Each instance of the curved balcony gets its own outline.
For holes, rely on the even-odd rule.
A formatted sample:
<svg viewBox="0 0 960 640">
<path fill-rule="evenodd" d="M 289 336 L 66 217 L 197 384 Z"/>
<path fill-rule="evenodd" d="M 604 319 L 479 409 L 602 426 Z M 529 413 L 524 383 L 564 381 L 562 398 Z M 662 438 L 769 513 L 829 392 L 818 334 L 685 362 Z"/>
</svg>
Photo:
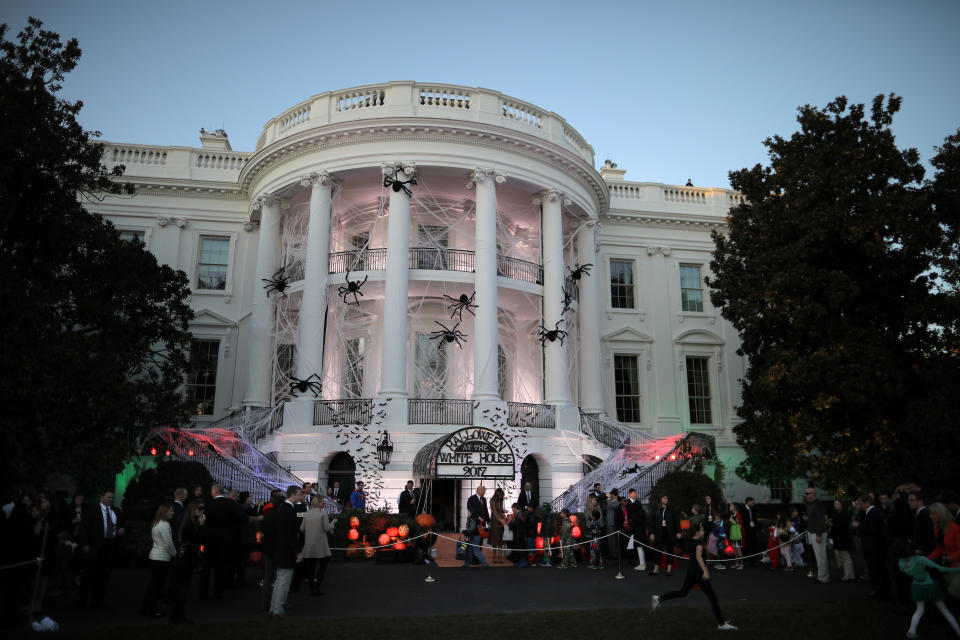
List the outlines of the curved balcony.
<svg viewBox="0 0 960 640">
<path fill-rule="evenodd" d="M 459 249 L 412 247 L 408 253 L 408 268 L 413 269 L 466 272 L 471 273 L 475 271 L 475 251 Z M 329 258 L 329 274 L 336 274 L 359 271 L 382 270 L 386 268 L 387 248 L 372 248 L 330 253 Z M 516 258 L 497 254 L 497 275 L 539 285 L 543 285 L 543 266 Z M 291 265 L 289 273 L 298 275 L 302 280 L 303 271 L 298 262 Z M 291 276 L 291 281 L 298 279 Z"/>
<path fill-rule="evenodd" d="M 398 81 L 383 84 L 369 85 L 318 94 L 290 108 L 267 122 L 255 147 L 258 151 L 276 142 L 309 130 L 331 125 L 374 119 L 421 117 L 497 126 L 537 137 L 562 147 L 577 155 L 592 167 L 594 163 L 594 150 L 575 129 L 557 114 L 499 92 L 481 88 Z"/>
</svg>

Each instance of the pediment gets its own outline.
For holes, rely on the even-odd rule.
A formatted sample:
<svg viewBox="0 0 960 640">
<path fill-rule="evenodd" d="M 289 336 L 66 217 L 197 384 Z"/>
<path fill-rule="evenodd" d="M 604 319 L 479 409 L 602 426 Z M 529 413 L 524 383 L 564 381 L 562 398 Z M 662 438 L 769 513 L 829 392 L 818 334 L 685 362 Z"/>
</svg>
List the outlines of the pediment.
<svg viewBox="0 0 960 640">
<path fill-rule="evenodd" d="M 712 345 L 719 346 L 725 343 L 722 337 L 710 331 L 702 329 L 693 329 L 679 334 L 673 341 L 678 344 L 693 344 Z"/>
<path fill-rule="evenodd" d="M 195 312 L 194 319 L 189 322 L 190 326 L 195 327 L 233 327 L 238 326 L 236 322 L 212 311 L 205 308 Z"/>
<path fill-rule="evenodd" d="M 626 327 L 602 336 L 602 342 L 641 343 L 651 343 L 654 341 L 652 337 L 628 327 Z"/>
</svg>

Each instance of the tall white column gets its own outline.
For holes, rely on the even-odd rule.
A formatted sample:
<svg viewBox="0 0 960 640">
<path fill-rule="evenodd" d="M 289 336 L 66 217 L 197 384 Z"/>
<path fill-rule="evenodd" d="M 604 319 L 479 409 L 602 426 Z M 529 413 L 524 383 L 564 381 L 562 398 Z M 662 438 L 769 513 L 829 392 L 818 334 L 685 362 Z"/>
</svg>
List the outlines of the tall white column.
<svg viewBox="0 0 960 640">
<path fill-rule="evenodd" d="M 330 229 L 332 197 L 336 179 L 325 172 L 319 172 L 301 180 L 301 187 L 311 186 L 306 255 L 304 267 L 304 283 L 299 322 L 299 331 L 297 341 L 297 377 L 303 380 L 314 374 L 323 379 L 324 327 L 327 305 Z"/>
<path fill-rule="evenodd" d="M 272 395 L 270 391 L 274 352 L 275 294 L 268 296 L 263 287 L 263 280 L 271 278 L 277 270 L 280 240 L 280 199 L 269 196 L 263 196 L 254 205 L 260 209 L 260 222 L 256 268 L 254 280 L 252 284 L 252 303 L 251 334 L 246 395 L 243 404 L 249 406 L 269 406 Z"/>
<path fill-rule="evenodd" d="M 538 194 L 534 199 L 533 203 L 541 205 L 541 227 L 544 276 L 542 306 L 542 323 L 545 330 L 551 331 L 557 328 L 566 332 L 566 323 L 563 319 L 563 296 L 565 275 L 563 253 L 562 204 L 569 204 L 569 199 L 562 193 L 552 188 Z M 558 337 L 556 341 L 544 340 L 544 354 L 545 404 L 571 405 L 571 397 L 568 373 L 568 356 L 566 338 L 562 344 Z"/>
<path fill-rule="evenodd" d="M 496 184 L 505 182 L 504 173 L 490 169 L 475 169 L 468 177 L 467 188 L 476 187 L 475 287 L 477 308 L 475 314 L 473 345 L 474 355 L 474 379 L 473 400 L 499 400 L 498 328 L 497 243 L 497 211 Z"/>
<path fill-rule="evenodd" d="M 654 434 L 673 434 L 678 433 L 683 429 L 680 414 L 679 391 L 676 376 L 677 364 L 675 358 L 674 345 L 671 340 L 657 340 L 653 343 L 652 356 L 656 390 L 657 411 L 654 429 Z M 669 293 L 671 287 L 679 287 L 679 280 L 671 280 L 668 259 L 672 251 L 669 247 L 655 246 L 647 246 L 647 253 L 651 261 L 651 290 Z M 657 305 L 652 315 L 654 335 L 669 335 L 672 331 L 672 311 L 668 304 Z"/>
<path fill-rule="evenodd" d="M 381 384 L 379 393 L 381 397 L 407 397 L 406 379 L 409 242 L 410 212 L 410 198 L 402 191 L 390 190 L 389 203 L 388 234 L 384 302 L 384 318 L 381 345 Z M 412 166 L 403 167 L 385 164 L 383 174 L 405 181 L 413 177 L 415 171 Z"/>
<path fill-rule="evenodd" d="M 579 298 L 578 309 L 580 361 L 580 405 L 583 412 L 594 413 L 603 411 L 601 348 L 599 326 L 600 322 L 599 277 L 600 270 L 596 265 L 596 220 L 590 220 L 579 230 L 578 241 L 578 256 L 581 264 L 595 264 L 592 275 L 583 275 L 579 281 Z"/>
</svg>

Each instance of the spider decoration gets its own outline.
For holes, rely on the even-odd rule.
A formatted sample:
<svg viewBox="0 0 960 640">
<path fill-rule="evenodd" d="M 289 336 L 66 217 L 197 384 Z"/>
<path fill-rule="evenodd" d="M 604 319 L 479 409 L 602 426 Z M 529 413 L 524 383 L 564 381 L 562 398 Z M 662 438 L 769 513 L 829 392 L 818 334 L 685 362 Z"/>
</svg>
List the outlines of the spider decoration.
<svg viewBox="0 0 960 640">
<path fill-rule="evenodd" d="M 346 286 L 342 286 L 338 287 L 338 293 L 346 304 L 350 304 L 347 299 L 349 295 L 353 295 L 356 304 L 359 305 L 358 295 L 362 296 L 364 295 L 360 288 L 366 283 L 369 276 L 368 275 L 361 281 L 349 281 L 349 271 L 346 272 Z"/>
<path fill-rule="evenodd" d="M 391 187 L 394 192 L 398 192 L 403 191 L 408 197 L 412 197 L 412 192 L 408 185 L 418 185 L 417 181 L 415 177 L 411 177 L 409 180 L 403 181 L 388 175 L 383 177 L 383 187 Z"/>
<path fill-rule="evenodd" d="M 562 288 L 563 296 L 562 307 L 561 314 L 565 314 L 570 309 L 573 298 L 569 290 L 565 287 Z"/>
<path fill-rule="evenodd" d="M 474 304 L 475 292 L 468 297 L 466 294 L 462 294 L 456 299 L 448 295 L 444 294 L 444 297 L 452 301 L 452 304 L 447 307 L 452 310 L 451 319 L 453 319 L 454 315 L 458 315 L 458 320 L 462 322 L 462 314 L 463 310 L 467 310 L 471 315 L 475 315 L 472 309 L 474 308 L 478 308 L 478 305 Z"/>
<path fill-rule="evenodd" d="M 590 275 L 590 270 L 594 265 L 591 263 L 580 265 L 579 263 L 575 263 L 575 268 L 571 269 L 570 277 L 575 281 L 579 281 L 583 275 Z"/>
<path fill-rule="evenodd" d="M 285 290 L 289 285 L 288 277 L 286 274 L 287 265 L 284 265 L 275 272 L 272 278 L 262 279 L 262 281 L 266 283 L 263 288 L 264 288 L 268 296 L 275 291 L 286 298 Z"/>
<path fill-rule="evenodd" d="M 451 329 L 442 324 L 437 321 L 434 322 L 441 327 L 441 330 L 431 332 L 431 339 L 441 339 L 449 343 L 455 342 L 462 350 L 461 340 L 465 340 L 468 336 L 457 330 L 460 323 L 459 322 Z"/>
<path fill-rule="evenodd" d="M 562 346 L 563 341 L 567 335 L 567 332 L 559 328 L 559 324 L 565 321 L 562 319 L 556 322 L 554 330 L 546 330 L 542 324 L 540 327 L 540 335 L 539 339 L 544 347 L 547 340 L 553 342 L 559 339 Z"/>
<path fill-rule="evenodd" d="M 305 393 L 309 391 L 313 392 L 314 396 L 318 398 L 322 390 L 322 382 L 319 376 L 315 373 L 302 380 L 295 377 L 291 377 L 289 384 L 291 394 L 295 395 L 298 393 Z"/>
</svg>

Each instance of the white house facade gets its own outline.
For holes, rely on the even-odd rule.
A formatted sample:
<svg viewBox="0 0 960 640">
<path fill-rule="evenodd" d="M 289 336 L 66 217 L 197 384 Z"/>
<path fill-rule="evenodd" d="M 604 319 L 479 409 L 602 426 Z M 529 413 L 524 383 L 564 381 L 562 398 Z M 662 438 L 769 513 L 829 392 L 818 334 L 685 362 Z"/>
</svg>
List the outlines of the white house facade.
<svg viewBox="0 0 960 640">
<path fill-rule="evenodd" d="M 195 361 L 186 390 L 196 407 L 196 429 L 258 423 L 247 437 L 298 478 L 322 483 L 366 481 L 372 506 L 393 507 L 408 478 L 424 484 L 426 509 L 454 521 L 463 500 L 480 483 L 504 487 L 512 497 L 524 479 L 535 482 L 540 501 L 571 502 L 586 471 L 616 487 L 631 477 L 612 462 L 667 455 L 678 434 L 704 433 L 727 468 L 727 491 L 738 501 L 748 491 L 763 500 L 770 489 L 739 484 L 731 469 L 742 457 L 732 434 L 744 366 L 735 332 L 712 305 L 703 278 L 709 274 L 713 230 L 723 231 L 727 212 L 740 196 L 729 190 L 625 181 L 625 172 L 608 161 L 598 172 L 592 147 L 560 115 L 488 89 L 394 82 L 318 94 L 268 121 L 253 152 L 233 152 L 225 132 L 201 132 L 201 148 L 107 143 L 107 165 L 123 164 L 137 196 L 108 199 L 94 207 L 128 237 L 137 237 L 162 262 L 186 272 L 191 280 Z"/>
</svg>

